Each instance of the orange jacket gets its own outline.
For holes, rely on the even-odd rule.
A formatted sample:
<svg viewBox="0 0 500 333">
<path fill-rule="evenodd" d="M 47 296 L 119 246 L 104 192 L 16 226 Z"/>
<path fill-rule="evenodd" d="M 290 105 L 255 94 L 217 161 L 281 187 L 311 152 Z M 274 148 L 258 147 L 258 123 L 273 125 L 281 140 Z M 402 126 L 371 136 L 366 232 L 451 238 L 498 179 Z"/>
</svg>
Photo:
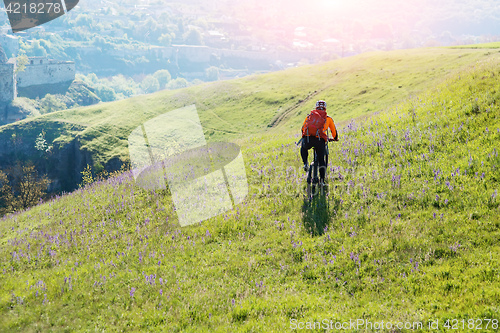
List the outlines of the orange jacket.
<svg viewBox="0 0 500 333">
<path fill-rule="evenodd" d="M 336 140 L 338 139 L 338 134 L 333 119 L 329 116 L 327 116 L 327 120 L 325 123 L 324 127 L 324 131 L 327 135 L 327 130 L 330 129 L 332 136 L 333 139 Z"/>
<path fill-rule="evenodd" d="M 332 138 L 335 140 L 339 139 L 338 138 L 338 134 L 333 119 L 329 116 L 327 116 L 327 119 L 325 123 L 323 131 L 326 136 L 327 134 L 327 130 L 330 129 L 332 134 Z M 304 127 L 305 124 L 307 120 L 307 116 L 306 119 L 305 119 L 302 127 Z"/>
</svg>

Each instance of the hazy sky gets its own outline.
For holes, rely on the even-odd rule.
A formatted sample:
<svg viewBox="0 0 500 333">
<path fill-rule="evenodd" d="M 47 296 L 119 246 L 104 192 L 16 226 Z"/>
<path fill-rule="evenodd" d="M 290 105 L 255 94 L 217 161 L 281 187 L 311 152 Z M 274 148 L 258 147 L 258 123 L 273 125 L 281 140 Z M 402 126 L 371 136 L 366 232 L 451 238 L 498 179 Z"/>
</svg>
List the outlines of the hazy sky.
<svg viewBox="0 0 500 333">
<path fill-rule="evenodd" d="M 374 25 L 382 23 L 389 25 L 396 31 L 429 30 L 436 34 L 448 31 L 455 35 L 465 34 L 482 35 L 500 35 L 500 1 L 496 0 L 304 0 L 211 0 L 210 4 L 204 0 L 163 0 L 171 6 L 192 6 L 192 8 L 225 8 L 224 12 L 248 26 L 258 28 L 281 28 L 289 30 L 299 26 L 315 27 L 320 29 L 326 25 L 330 29 L 336 25 L 345 26 L 355 21 L 368 29 Z M 93 2 L 89 0 L 81 0 L 82 9 Z M 119 6 L 120 0 L 110 0 Z"/>
<path fill-rule="evenodd" d="M 438 35 L 444 31 L 449 31 L 457 35 L 464 34 L 472 34 L 479 35 L 483 34 L 500 35 L 500 1 L 488 0 L 349 0 L 245 0 L 238 1 L 232 0 L 228 1 L 240 9 L 239 19 L 244 21 L 250 25 L 263 25 L 288 28 L 291 26 L 304 25 L 311 27 L 332 26 L 337 22 L 341 25 L 349 22 L 356 21 L 367 27 L 382 23 L 389 24 L 393 30 L 430 30 Z"/>
</svg>

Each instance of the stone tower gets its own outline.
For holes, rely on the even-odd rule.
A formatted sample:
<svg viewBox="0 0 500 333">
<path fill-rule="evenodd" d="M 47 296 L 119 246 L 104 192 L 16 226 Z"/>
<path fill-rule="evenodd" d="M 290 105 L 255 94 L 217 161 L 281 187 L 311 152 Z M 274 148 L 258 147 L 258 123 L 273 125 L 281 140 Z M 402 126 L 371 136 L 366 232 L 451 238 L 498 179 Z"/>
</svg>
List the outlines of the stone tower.
<svg viewBox="0 0 500 333">
<path fill-rule="evenodd" d="M 14 73 L 15 65 L 13 62 L 9 62 L 2 47 L 0 46 L 0 111 L 2 111 L 3 107 L 13 100 L 16 94 L 15 80 Z"/>
</svg>

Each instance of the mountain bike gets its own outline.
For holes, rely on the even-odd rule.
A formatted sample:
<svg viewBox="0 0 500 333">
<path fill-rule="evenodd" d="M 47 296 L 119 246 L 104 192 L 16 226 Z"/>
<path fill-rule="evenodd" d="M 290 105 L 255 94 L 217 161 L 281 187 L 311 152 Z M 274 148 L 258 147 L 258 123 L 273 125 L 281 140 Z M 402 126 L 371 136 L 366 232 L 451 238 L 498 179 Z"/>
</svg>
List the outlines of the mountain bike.
<svg viewBox="0 0 500 333">
<path fill-rule="evenodd" d="M 307 178 L 307 198 L 311 200 L 313 197 L 319 193 L 323 194 L 325 189 L 325 184 L 319 181 L 319 165 L 315 148 L 313 148 L 314 153 L 313 154 L 314 158 L 309 167 Z M 335 140 L 330 138 L 325 142 L 325 170 L 328 166 L 328 158 L 329 156 L 328 143 Z M 325 171 L 325 178 L 326 176 L 326 170 Z"/>
</svg>

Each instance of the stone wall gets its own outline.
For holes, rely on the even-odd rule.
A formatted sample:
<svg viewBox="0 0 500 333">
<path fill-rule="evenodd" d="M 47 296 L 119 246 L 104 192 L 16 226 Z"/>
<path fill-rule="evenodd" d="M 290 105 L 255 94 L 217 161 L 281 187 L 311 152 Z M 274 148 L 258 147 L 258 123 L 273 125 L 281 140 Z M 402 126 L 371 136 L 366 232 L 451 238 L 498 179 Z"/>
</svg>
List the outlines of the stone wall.
<svg viewBox="0 0 500 333">
<path fill-rule="evenodd" d="M 16 91 L 14 77 L 14 71 L 15 65 L 12 63 L 0 63 L 0 104 L 4 104 L 9 103 L 16 97 Z"/>
<path fill-rule="evenodd" d="M 206 46 L 197 46 L 181 45 L 177 45 L 174 49 L 177 54 L 178 59 L 184 59 L 196 63 L 210 63 L 210 48 Z"/>
<path fill-rule="evenodd" d="M 24 88 L 32 86 L 38 86 L 50 84 L 56 84 L 64 82 L 72 82 L 75 78 L 76 71 L 74 62 L 64 62 L 46 59 L 46 58 L 35 57 L 33 58 L 29 58 L 29 63 L 26 65 L 26 69 L 17 75 L 17 87 Z"/>
</svg>

